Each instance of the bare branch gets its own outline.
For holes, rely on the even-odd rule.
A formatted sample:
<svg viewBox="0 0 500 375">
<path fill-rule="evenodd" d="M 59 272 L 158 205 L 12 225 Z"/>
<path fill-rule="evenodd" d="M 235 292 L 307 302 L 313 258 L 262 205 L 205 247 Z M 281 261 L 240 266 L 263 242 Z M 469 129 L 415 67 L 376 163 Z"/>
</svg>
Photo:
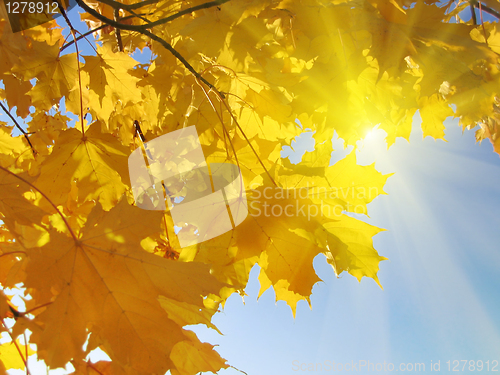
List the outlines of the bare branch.
<svg viewBox="0 0 500 375">
<path fill-rule="evenodd" d="M 147 28 L 149 28 L 163 24 L 169 22 L 186 14 L 189 14 L 197 10 L 206 9 L 223 4 L 231 0 L 216 0 L 214 1 L 208 2 L 200 5 L 188 8 L 176 13 L 173 15 L 148 24 L 147 23 Z"/>
<path fill-rule="evenodd" d="M 215 0 L 210 2 L 204 3 L 197 6 L 191 7 L 178 12 L 173 15 L 153 22 L 147 23 L 144 25 L 125 25 L 128 26 L 134 26 L 134 30 L 133 28 L 132 31 L 140 31 L 145 28 L 149 29 L 150 28 L 164 24 L 169 22 L 184 15 L 189 14 L 197 10 L 206 9 L 223 4 L 231 0 Z M 112 0 L 99 0 L 107 5 L 114 4 L 112 6 L 118 9 L 131 10 L 127 6 L 116 2 Z M 81 5 L 82 2 L 81 0 L 76 3 L 80 4 L 83 8 L 88 9 Z"/>
<path fill-rule="evenodd" d="M 105 24 L 88 31 L 85 33 L 77 37 L 76 41 L 78 41 L 100 30 L 101 30 L 107 26 L 109 25 Z M 60 52 L 64 51 L 67 48 L 74 44 L 76 42 L 73 40 L 61 46 Z M 145 13 L 143 14 L 136 14 L 129 16 L 121 18 L 121 20 L 126 20 L 137 17 L 143 19 L 141 16 L 146 15 Z"/>
<path fill-rule="evenodd" d="M 123 4 L 119 2 L 112 0 L 97 0 L 100 2 L 108 5 L 116 9 L 133 10 L 149 5 L 154 4 L 159 2 L 161 0 L 151 0 L 139 1 L 138 3 L 130 4 Z"/>
<path fill-rule="evenodd" d="M 176 57 L 195 77 L 207 85 L 211 89 L 217 92 L 219 92 L 215 87 L 198 73 L 181 54 L 174 49 L 168 42 L 154 34 L 147 29 L 153 24 L 139 25 L 130 25 L 119 23 L 104 16 L 90 7 L 81 0 L 75 0 L 84 10 L 102 22 L 106 23 L 116 28 L 124 30 L 135 31 L 140 33 L 159 43 Z M 228 0 L 219 0 L 211 3 L 218 3 L 230 1 Z"/>
<path fill-rule="evenodd" d="M 93 33 L 99 31 L 109 25 L 106 25 L 104 24 L 89 31 L 83 34 L 76 38 L 76 42 L 88 36 Z M 75 43 L 75 40 L 72 40 L 64 45 L 60 48 L 60 52 L 64 51 L 65 49 L 69 47 Z"/>
<path fill-rule="evenodd" d="M 497 18 L 498 19 L 500 19 L 500 13 L 497 11 L 481 3 L 480 4 L 480 9 L 483 10 L 493 16 Z"/>
</svg>

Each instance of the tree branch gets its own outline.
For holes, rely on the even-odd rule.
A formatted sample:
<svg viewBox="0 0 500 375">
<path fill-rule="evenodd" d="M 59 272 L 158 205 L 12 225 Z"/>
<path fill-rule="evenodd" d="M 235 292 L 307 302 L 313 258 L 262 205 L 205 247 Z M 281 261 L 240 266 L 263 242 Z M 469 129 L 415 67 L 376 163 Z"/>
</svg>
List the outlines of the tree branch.
<svg viewBox="0 0 500 375">
<path fill-rule="evenodd" d="M 474 25 L 477 25 L 477 20 L 475 10 L 474 4 L 472 1 L 469 6 L 470 8 L 471 14 L 471 18 L 473 22 Z"/>
<path fill-rule="evenodd" d="M 132 28 L 127 28 L 121 27 L 123 29 L 140 32 L 145 29 L 149 29 L 153 27 L 161 25 L 169 22 L 186 14 L 189 14 L 197 10 L 206 9 L 223 4 L 231 0 L 215 0 L 210 2 L 209 2 L 185 9 L 172 15 L 162 19 L 142 25 L 129 25 L 118 23 L 114 25 L 110 23 L 109 24 L 114 27 L 119 27 L 122 25 L 128 27 L 134 27 Z M 124 4 L 118 3 L 112 0 L 98 0 L 101 2 L 117 8 L 125 10 L 129 10 Z M 75 1 L 83 8 L 87 10 L 91 14 L 103 22 L 107 22 L 102 20 L 86 9 L 90 9 L 94 12 L 100 15 L 101 14 L 86 5 L 82 0 Z M 110 19 L 104 18 L 108 20 Z"/>
<path fill-rule="evenodd" d="M 82 39 L 93 33 L 98 31 L 104 28 L 109 25 L 102 25 L 100 26 L 95 28 L 83 34 L 76 38 L 76 42 L 77 42 Z M 69 47 L 75 43 L 75 40 L 73 40 L 65 44 L 60 48 L 60 52 L 64 51 L 65 49 Z"/>
<path fill-rule="evenodd" d="M 145 25 L 149 28 L 163 24 L 169 22 L 186 14 L 189 14 L 197 10 L 206 9 L 223 4 L 231 0 L 215 0 L 210 2 L 204 3 L 197 6 L 191 7 L 178 12 L 173 15 Z"/>
<path fill-rule="evenodd" d="M 27 142 L 32 150 L 33 154 L 34 155 L 38 154 L 37 153 L 29 139 L 28 134 L 18 123 L 16 119 L 15 119 L 7 108 L 0 102 L 0 106 L 4 111 L 10 118 L 18 129 L 22 132 Z"/>
<path fill-rule="evenodd" d="M 149 24 L 141 25 L 129 25 L 116 22 L 104 16 L 90 7 L 82 0 L 76 0 L 76 1 L 80 7 L 99 20 L 115 28 L 124 30 L 135 31 L 140 33 L 159 43 L 176 57 L 194 76 L 205 84 L 211 89 L 217 92 L 219 92 L 213 85 L 204 78 L 190 65 L 188 61 L 167 42 L 163 39 L 152 33 L 147 29 L 158 23 L 158 21 Z M 217 5 L 224 2 L 228 2 L 230 0 L 218 0 L 210 3 L 201 4 L 203 5 L 212 4 L 211 6 Z M 180 12 L 173 16 L 178 16 Z"/>
<path fill-rule="evenodd" d="M 80 33 L 80 36 L 77 37 L 76 41 L 78 41 L 100 30 L 101 30 L 107 26 L 109 25 L 105 24 L 102 25 L 91 30 L 83 34 Z M 141 16 L 147 14 L 143 13 L 145 14 L 136 14 L 121 18 L 121 20 L 127 20 L 136 17 L 143 19 L 142 18 Z M 75 40 L 73 40 L 61 46 L 60 52 L 61 52 L 75 43 Z"/>
<path fill-rule="evenodd" d="M 100 2 L 110 6 L 116 9 L 130 10 L 134 10 L 148 5 L 154 4 L 159 2 L 161 0 L 151 0 L 139 1 L 138 3 L 130 4 L 123 4 L 119 2 L 112 0 L 97 0 Z"/>
<path fill-rule="evenodd" d="M 480 4 L 480 9 L 483 10 L 493 16 L 497 18 L 498 19 L 500 19 L 500 13 L 497 11 L 481 3 Z M 479 5 L 477 4 L 475 5 L 479 7 Z"/>
<path fill-rule="evenodd" d="M 76 31 L 72 25 L 63 7 L 59 1 L 60 0 L 56 0 L 56 2 L 58 5 L 59 10 L 69 27 L 72 32 Z"/>
<path fill-rule="evenodd" d="M 124 51 L 123 43 L 121 35 L 121 30 L 118 28 L 115 29 L 115 34 L 119 51 L 122 52 Z M 119 18 L 120 9 L 116 8 L 115 8 L 113 13 L 115 22 L 118 22 Z"/>
</svg>

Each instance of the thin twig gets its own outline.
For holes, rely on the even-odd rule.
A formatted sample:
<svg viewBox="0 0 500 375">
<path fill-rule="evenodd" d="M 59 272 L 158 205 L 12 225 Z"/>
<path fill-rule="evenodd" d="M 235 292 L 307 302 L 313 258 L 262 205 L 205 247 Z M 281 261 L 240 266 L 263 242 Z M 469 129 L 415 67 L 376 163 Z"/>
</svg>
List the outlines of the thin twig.
<svg viewBox="0 0 500 375">
<path fill-rule="evenodd" d="M 50 199 L 50 198 L 37 187 L 22 177 L 12 172 L 6 168 L 0 165 L 0 170 L 2 170 L 6 172 L 16 178 L 22 181 L 40 193 L 49 203 L 52 206 L 62 219 L 68 229 L 69 232 L 74 241 L 79 244 L 80 242 L 77 237 L 73 231 L 66 218 L 59 209 Z"/>
<path fill-rule="evenodd" d="M 227 136 L 230 146 L 233 151 L 234 157 L 236 161 L 237 166 L 240 167 L 240 166 L 236 151 L 232 142 L 231 136 L 225 126 L 223 118 L 221 114 L 217 110 L 213 102 L 204 86 L 197 82 L 204 93 L 211 106 L 213 110 L 216 114 L 222 126 L 225 136 Z"/>
<path fill-rule="evenodd" d="M 32 150 L 34 157 L 37 153 L 29 139 L 28 134 L 18 123 L 16 119 L 15 119 L 7 108 L 0 102 L 0 105 L 1 107 L 4 111 L 11 119 L 14 123 L 17 128 L 22 132 L 27 142 Z"/>
<path fill-rule="evenodd" d="M 81 77 L 81 69 L 79 60 L 80 56 L 78 46 L 76 35 L 77 30 L 73 26 L 59 0 L 56 0 L 59 10 L 63 16 L 68 26 L 75 42 L 76 55 L 77 61 L 78 79 L 79 87 L 80 109 L 80 120 L 81 122 L 82 136 L 85 132 L 84 124 L 83 105 L 83 95 Z"/>
<path fill-rule="evenodd" d="M 100 26 L 95 28 L 83 34 L 81 34 L 78 38 L 77 36 L 76 42 L 77 42 L 82 39 L 85 38 L 91 34 L 100 30 L 106 27 L 108 25 L 102 25 Z M 60 48 L 60 52 L 64 51 L 65 49 L 69 47 L 75 43 L 75 40 L 73 40 L 65 44 Z"/>
<path fill-rule="evenodd" d="M 87 364 L 89 367 L 100 375 L 105 375 L 98 370 L 98 369 L 93 366 L 93 363 L 89 362 L 87 362 Z"/>
<path fill-rule="evenodd" d="M 29 355 L 28 348 L 28 343 L 26 334 L 26 330 L 23 334 L 24 338 L 25 348 L 25 354 L 27 360 Z M 29 372 L 27 364 L 26 365 L 26 375 L 29 375 Z"/>
<path fill-rule="evenodd" d="M 15 346 L 26 368 L 26 371 L 28 375 L 30 375 L 29 369 L 28 368 L 27 357 L 25 358 L 17 342 L 13 336 L 11 330 L 7 328 L 7 326 L 5 323 L 3 317 L 1 320 L 2 324 L 5 328 L 11 338 L 12 342 Z"/>
<path fill-rule="evenodd" d="M 54 302 L 47 302 L 49 303 L 45 303 L 41 305 L 33 307 L 33 308 L 23 313 L 24 315 L 29 314 L 34 311 L 49 305 L 53 303 Z"/>
<path fill-rule="evenodd" d="M 478 6 L 479 4 L 480 19 L 482 28 L 486 46 L 490 47 L 489 46 L 488 43 L 488 39 L 486 31 L 483 20 L 482 9 L 482 5 L 479 1 Z"/>
<path fill-rule="evenodd" d="M 104 24 L 91 30 L 83 34 L 81 34 L 81 32 L 79 37 L 77 37 L 76 41 L 79 41 L 84 38 L 108 26 L 107 24 Z M 64 51 L 67 48 L 74 44 L 76 42 L 73 40 L 65 44 L 60 48 L 60 52 Z M 121 18 L 121 20 L 126 20 L 137 17 L 142 19 L 141 15 L 146 15 L 144 14 L 135 14 L 133 15 Z"/>
<path fill-rule="evenodd" d="M 258 154 L 238 122 L 235 116 L 232 112 L 231 109 L 228 104 L 224 101 L 225 97 L 224 98 L 223 94 L 216 90 L 213 91 L 219 96 L 219 100 L 221 101 L 228 111 L 229 114 L 235 123 L 237 128 L 238 128 L 246 141 L 250 148 L 256 156 L 259 162 L 270 179 L 272 183 L 276 186 L 278 185 L 276 183 L 269 172 L 263 163 Z"/>
<path fill-rule="evenodd" d="M 246 375 L 248 375 L 247 373 L 242 370 L 239 369 L 233 366 L 229 365 L 230 368 L 234 368 L 233 369 Z"/>
</svg>

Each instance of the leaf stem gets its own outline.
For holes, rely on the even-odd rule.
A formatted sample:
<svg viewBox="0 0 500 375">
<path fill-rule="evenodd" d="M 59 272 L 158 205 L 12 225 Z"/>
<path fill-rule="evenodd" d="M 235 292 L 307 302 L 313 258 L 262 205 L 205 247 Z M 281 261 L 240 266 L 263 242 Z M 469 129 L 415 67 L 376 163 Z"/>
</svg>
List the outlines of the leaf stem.
<svg viewBox="0 0 500 375">
<path fill-rule="evenodd" d="M 239 124 L 236 118 L 232 112 L 228 104 L 224 101 L 225 97 L 218 90 L 214 90 L 214 91 L 219 97 L 221 101 L 229 112 L 229 114 L 233 120 L 248 144 L 252 151 L 256 156 L 259 162 L 270 179 L 272 183 L 276 186 L 277 186 L 276 182 L 274 180 L 267 169 L 264 165 L 258 154 L 243 130 Z"/>
</svg>

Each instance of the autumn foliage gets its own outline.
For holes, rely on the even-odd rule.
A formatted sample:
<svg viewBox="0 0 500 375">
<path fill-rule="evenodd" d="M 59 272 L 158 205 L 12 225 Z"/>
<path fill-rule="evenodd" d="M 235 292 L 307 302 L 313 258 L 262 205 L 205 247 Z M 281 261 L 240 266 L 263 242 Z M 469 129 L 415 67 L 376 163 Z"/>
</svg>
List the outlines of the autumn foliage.
<svg viewBox="0 0 500 375">
<path fill-rule="evenodd" d="M 260 265 L 261 293 L 273 287 L 277 299 L 286 301 L 295 315 L 297 302 L 309 299 L 314 284 L 320 281 L 313 267 L 313 258 L 323 253 L 336 275 L 347 272 L 360 280 L 365 276 L 376 280 L 381 257 L 373 247 L 371 238 L 381 230 L 345 213 L 367 213 L 367 204 L 381 194 L 387 179 L 372 166 L 357 166 L 354 152 L 330 167 L 333 131 L 352 146 L 377 124 L 387 133 L 388 147 L 399 137 L 409 139 L 414 114 L 419 110 L 424 136 L 444 139 L 444 120 L 450 116 L 458 117 L 463 128 L 475 128 L 478 141 L 488 138 L 500 154 L 499 72 L 500 33 L 496 19 L 500 12 L 500 2 L 409 0 L 219 0 L 206 3 L 198 0 L 148 0 L 144 1 L 76 0 L 89 32 L 75 30 L 67 16 L 13 34 L 4 5 L 0 3 L 0 93 L 2 117 L 0 123 L 0 278 L 0 329 L 13 339 L 0 346 L 0 373 L 24 366 L 33 349 L 23 345 L 26 329 L 38 357 L 52 369 L 72 363 L 76 374 L 195 374 L 229 367 L 210 344 L 201 342 L 185 325 L 202 324 L 217 330 L 210 320 L 233 292 L 243 294 L 253 265 Z M 138 209 L 132 194 L 127 163 L 130 153 L 155 137 L 195 124 L 208 163 L 232 163 L 241 168 L 251 215 L 233 231 L 182 249 L 177 236 L 197 236 L 193 226 L 173 222 L 170 213 Z M 315 148 L 294 165 L 279 152 L 306 128 L 314 131 Z M 299 205 L 308 208 L 293 215 L 264 215 L 261 198 L 266 190 L 266 203 L 280 212 Z M 113 361 L 92 363 L 85 360 L 88 353 L 99 346 Z M 185 194 L 186 180 L 181 179 L 169 187 L 168 199 Z M 131 55 L 138 50 L 153 52 L 150 62 L 140 62 Z M 24 297 L 25 305 L 17 305 L 9 299 L 13 292 Z"/>
</svg>

